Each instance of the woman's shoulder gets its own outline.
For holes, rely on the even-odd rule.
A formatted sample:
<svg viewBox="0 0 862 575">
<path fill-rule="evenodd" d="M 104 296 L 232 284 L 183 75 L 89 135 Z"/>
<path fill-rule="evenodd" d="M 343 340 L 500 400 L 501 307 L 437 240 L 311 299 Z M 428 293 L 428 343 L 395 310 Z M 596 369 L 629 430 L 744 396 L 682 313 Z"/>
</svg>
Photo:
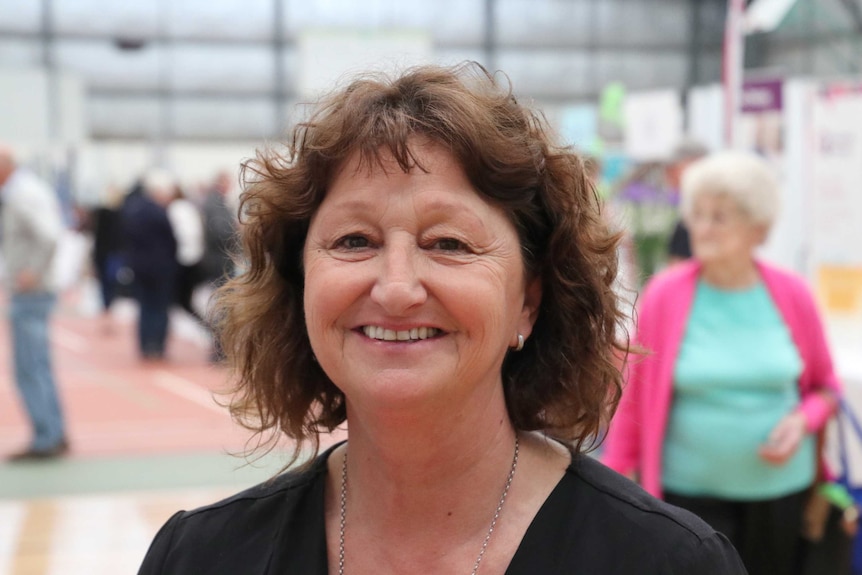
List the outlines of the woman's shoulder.
<svg viewBox="0 0 862 575">
<path fill-rule="evenodd" d="M 763 261 L 758 261 L 757 265 L 762 278 L 773 299 L 784 314 L 791 312 L 793 317 L 797 317 L 808 326 L 813 322 L 819 322 L 819 308 L 808 281 L 800 274 Z"/>
<path fill-rule="evenodd" d="M 690 537 L 698 540 L 710 537 L 715 532 L 707 524 L 693 514 L 664 502 L 649 494 L 636 484 L 589 456 L 579 456 L 574 459 L 567 473 L 589 495 L 595 506 L 615 515 L 619 523 L 630 523 L 640 526 L 663 526 L 655 536 L 660 537 L 673 537 L 676 531 L 683 537 Z"/>
<path fill-rule="evenodd" d="M 307 466 L 280 474 L 272 479 L 217 502 L 191 510 L 178 512 L 168 520 L 153 540 L 139 574 L 178 574 L 194 571 L 191 566 L 212 565 L 215 573 L 255 572 L 249 562 L 271 562 L 274 551 L 273 539 L 277 537 L 310 547 L 322 529 L 323 491 L 325 486 L 327 450 Z"/>
<path fill-rule="evenodd" d="M 586 572 L 609 572 L 636 575 L 697 573 L 701 575 L 733 575 L 746 573 L 737 554 L 725 537 L 716 532 L 695 515 L 654 498 L 632 482 L 588 456 L 577 456 L 550 500 L 554 500 L 549 508 L 556 509 L 543 517 L 548 538 L 553 538 L 552 533 L 564 534 L 555 544 L 560 547 L 554 551 L 565 565 L 578 565 Z"/>
<path fill-rule="evenodd" d="M 695 260 L 685 260 L 685 261 L 673 264 L 653 276 L 648 280 L 643 289 L 644 297 L 653 296 L 677 290 L 680 286 L 690 284 L 696 281 L 700 268 L 700 264 Z"/>
<path fill-rule="evenodd" d="M 778 289 L 796 294 L 801 294 L 807 297 L 810 293 L 807 280 L 801 275 L 795 272 L 777 265 L 763 261 L 757 260 L 757 266 L 761 276 L 769 287 L 773 290 Z"/>
<path fill-rule="evenodd" d="M 665 324 L 663 314 L 667 309 L 676 309 L 679 305 L 681 300 L 692 293 L 696 284 L 700 268 L 700 264 L 692 259 L 672 265 L 651 277 L 644 286 L 637 298 L 637 312 L 638 324 L 641 329 L 655 321 L 660 321 L 661 325 Z"/>
<path fill-rule="evenodd" d="M 205 506 L 183 512 L 182 518 L 187 520 L 200 515 L 207 516 L 217 513 L 228 512 L 241 513 L 243 509 L 254 507 L 259 508 L 268 504 L 275 506 L 284 506 L 290 504 L 295 498 L 300 497 L 317 482 L 324 480 L 326 468 L 324 456 L 320 455 L 308 466 L 286 471 L 266 481 L 239 492 L 224 499 Z"/>
</svg>

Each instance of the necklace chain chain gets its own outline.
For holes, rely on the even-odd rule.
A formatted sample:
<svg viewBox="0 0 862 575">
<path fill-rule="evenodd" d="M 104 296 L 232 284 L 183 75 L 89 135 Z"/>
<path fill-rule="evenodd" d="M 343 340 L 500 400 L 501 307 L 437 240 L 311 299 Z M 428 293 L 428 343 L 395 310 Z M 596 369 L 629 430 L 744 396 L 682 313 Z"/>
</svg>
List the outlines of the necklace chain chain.
<svg viewBox="0 0 862 575">
<path fill-rule="evenodd" d="M 513 459 L 502 494 L 476 560 L 471 575 L 477 575 L 481 563 L 505 503 L 509 489 L 513 480 L 517 466 L 519 451 L 519 439 L 516 434 Z M 345 558 L 346 509 L 348 484 L 347 479 L 347 450 L 345 449 L 342 466 L 340 499 L 339 542 L 338 565 L 338 575 L 344 575 Z"/>
</svg>

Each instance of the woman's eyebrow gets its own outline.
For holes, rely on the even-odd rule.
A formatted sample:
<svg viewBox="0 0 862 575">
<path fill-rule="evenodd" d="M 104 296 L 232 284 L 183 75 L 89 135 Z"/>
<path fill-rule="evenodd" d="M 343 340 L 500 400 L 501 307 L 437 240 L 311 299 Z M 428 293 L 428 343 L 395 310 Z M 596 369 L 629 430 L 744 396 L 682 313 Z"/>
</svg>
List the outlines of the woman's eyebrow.
<svg viewBox="0 0 862 575">
<path fill-rule="evenodd" d="M 484 221 L 481 213 L 469 208 L 467 204 L 455 201 L 447 200 L 439 198 L 435 199 L 422 205 L 422 211 L 427 214 L 437 216 L 468 225 L 472 228 L 484 229 Z"/>
</svg>

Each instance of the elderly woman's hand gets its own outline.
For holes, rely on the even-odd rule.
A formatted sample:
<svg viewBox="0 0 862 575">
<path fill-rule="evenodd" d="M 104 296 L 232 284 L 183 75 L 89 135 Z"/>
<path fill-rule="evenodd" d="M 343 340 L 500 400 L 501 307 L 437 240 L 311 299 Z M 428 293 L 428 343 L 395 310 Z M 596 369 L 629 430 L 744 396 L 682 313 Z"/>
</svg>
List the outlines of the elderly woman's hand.
<svg viewBox="0 0 862 575">
<path fill-rule="evenodd" d="M 767 443 L 760 447 L 759 454 L 762 459 L 774 465 L 781 465 L 794 455 L 806 433 L 806 422 L 804 414 L 800 412 L 794 412 L 782 418 L 770 433 Z"/>
</svg>

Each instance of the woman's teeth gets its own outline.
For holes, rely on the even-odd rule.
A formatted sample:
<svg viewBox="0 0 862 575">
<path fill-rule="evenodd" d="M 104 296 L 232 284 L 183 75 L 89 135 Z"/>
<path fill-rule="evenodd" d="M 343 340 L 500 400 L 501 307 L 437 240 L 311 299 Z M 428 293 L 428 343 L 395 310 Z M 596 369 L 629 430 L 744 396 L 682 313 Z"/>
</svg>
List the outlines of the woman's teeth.
<svg viewBox="0 0 862 575">
<path fill-rule="evenodd" d="M 435 336 L 440 333 L 440 329 L 429 327 L 422 327 L 398 331 L 384 328 L 377 326 L 364 326 L 362 329 L 365 335 L 369 338 L 386 341 L 410 341 L 423 340 Z"/>
</svg>

